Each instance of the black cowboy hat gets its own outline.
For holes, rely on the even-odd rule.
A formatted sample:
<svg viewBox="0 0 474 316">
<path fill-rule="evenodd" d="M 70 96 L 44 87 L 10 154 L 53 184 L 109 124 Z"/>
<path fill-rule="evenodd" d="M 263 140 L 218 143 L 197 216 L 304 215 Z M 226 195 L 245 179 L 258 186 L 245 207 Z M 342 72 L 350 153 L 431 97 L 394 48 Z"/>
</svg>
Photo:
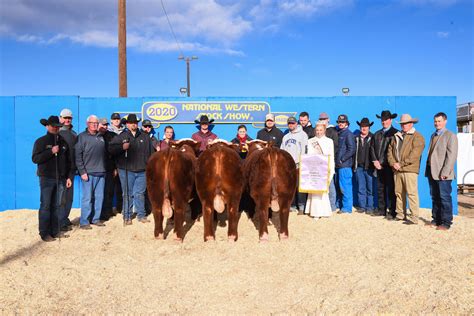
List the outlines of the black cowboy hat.
<svg viewBox="0 0 474 316">
<path fill-rule="evenodd" d="M 373 125 L 374 123 L 375 122 L 370 122 L 368 118 L 364 117 L 360 122 L 358 121 L 355 122 L 361 127 L 369 126 L 369 127 Z"/>
<path fill-rule="evenodd" d="M 199 120 L 200 121 L 196 120 L 194 121 L 195 123 L 200 125 L 204 124 L 208 124 L 208 125 L 213 123 L 214 121 L 214 119 L 209 120 L 208 116 L 206 115 L 202 115 Z"/>
<path fill-rule="evenodd" d="M 392 114 L 391 113 L 389 110 L 385 110 L 381 112 L 381 115 L 377 115 L 376 113 L 376 117 L 379 119 L 385 120 L 389 119 L 393 119 L 397 117 L 397 115 L 396 113 Z"/>
<path fill-rule="evenodd" d="M 137 118 L 136 114 L 132 114 L 134 113 L 130 114 L 125 118 L 124 119 L 125 123 L 137 123 L 141 121 L 141 119 Z"/>
<path fill-rule="evenodd" d="M 64 125 L 60 123 L 58 116 L 53 116 L 53 115 L 46 119 L 41 119 L 40 122 L 43 126 L 47 126 L 49 125 L 55 127 L 61 127 Z"/>
</svg>

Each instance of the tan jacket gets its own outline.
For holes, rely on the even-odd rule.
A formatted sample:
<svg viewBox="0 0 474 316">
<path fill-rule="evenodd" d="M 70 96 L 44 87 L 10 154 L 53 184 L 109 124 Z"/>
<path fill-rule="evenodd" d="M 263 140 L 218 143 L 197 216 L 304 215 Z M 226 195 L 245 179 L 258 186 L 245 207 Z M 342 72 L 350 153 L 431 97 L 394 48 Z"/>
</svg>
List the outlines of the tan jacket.
<svg viewBox="0 0 474 316">
<path fill-rule="evenodd" d="M 406 133 L 404 137 L 400 131 L 395 134 L 394 137 L 390 143 L 387 153 L 388 164 L 392 167 L 397 161 L 401 167 L 397 172 L 410 172 L 419 174 L 421 156 L 425 145 L 425 141 L 422 135 L 413 128 Z"/>
<path fill-rule="evenodd" d="M 435 133 L 431 137 L 430 143 L 431 155 L 429 161 L 427 159 L 427 166 L 425 176 L 428 177 L 428 165 L 431 171 L 431 175 L 434 180 L 441 180 L 441 177 L 447 177 L 446 181 L 455 179 L 454 166 L 457 158 L 458 148 L 458 140 L 456 135 L 452 132 L 446 129 L 438 138 L 432 149 L 431 149 Z"/>
</svg>

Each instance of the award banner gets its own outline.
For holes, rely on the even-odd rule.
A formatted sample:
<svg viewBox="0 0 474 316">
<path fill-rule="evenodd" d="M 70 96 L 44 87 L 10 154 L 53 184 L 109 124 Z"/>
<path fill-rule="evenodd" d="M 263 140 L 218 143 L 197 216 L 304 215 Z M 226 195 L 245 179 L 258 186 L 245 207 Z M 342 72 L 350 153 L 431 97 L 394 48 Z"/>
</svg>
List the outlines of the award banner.
<svg viewBox="0 0 474 316">
<path fill-rule="evenodd" d="M 316 154 L 308 154 L 300 156 L 300 171 L 299 192 L 310 193 L 324 193 L 328 192 L 328 188 L 330 183 L 329 174 L 330 173 L 329 166 L 329 156 Z"/>
</svg>

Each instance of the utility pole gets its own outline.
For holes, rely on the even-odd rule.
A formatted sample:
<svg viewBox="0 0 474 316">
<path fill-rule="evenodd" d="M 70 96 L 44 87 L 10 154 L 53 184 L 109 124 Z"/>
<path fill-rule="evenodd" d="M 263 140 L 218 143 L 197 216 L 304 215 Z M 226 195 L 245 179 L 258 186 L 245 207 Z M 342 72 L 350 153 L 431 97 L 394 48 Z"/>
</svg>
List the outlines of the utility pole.
<svg viewBox="0 0 474 316">
<path fill-rule="evenodd" d="M 127 97 L 127 68 L 126 45 L 126 0 L 118 0 L 118 44 L 119 74 L 119 97 Z"/>
<path fill-rule="evenodd" d="M 198 58 L 197 56 L 188 57 L 180 56 L 177 59 L 186 61 L 187 75 L 187 97 L 190 97 L 190 61 L 199 59 Z"/>
</svg>

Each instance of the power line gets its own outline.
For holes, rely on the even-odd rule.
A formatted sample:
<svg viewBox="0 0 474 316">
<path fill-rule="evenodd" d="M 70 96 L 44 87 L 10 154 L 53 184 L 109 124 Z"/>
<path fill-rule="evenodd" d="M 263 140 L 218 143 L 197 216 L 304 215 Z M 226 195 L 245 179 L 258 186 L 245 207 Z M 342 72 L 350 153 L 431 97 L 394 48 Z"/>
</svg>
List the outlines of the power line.
<svg viewBox="0 0 474 316">
<path fill-rule="evenodd" d="M 161 4 L 164 12 L 167 19 L 170 30 L 173 36 L 179 50 L 181 56 L 184 56 L 183 52 L 179 43 L 176 36 L 169 18 L 166 10 L 164 4 L 163 0 L 161 0 Z"/>
</svg>

